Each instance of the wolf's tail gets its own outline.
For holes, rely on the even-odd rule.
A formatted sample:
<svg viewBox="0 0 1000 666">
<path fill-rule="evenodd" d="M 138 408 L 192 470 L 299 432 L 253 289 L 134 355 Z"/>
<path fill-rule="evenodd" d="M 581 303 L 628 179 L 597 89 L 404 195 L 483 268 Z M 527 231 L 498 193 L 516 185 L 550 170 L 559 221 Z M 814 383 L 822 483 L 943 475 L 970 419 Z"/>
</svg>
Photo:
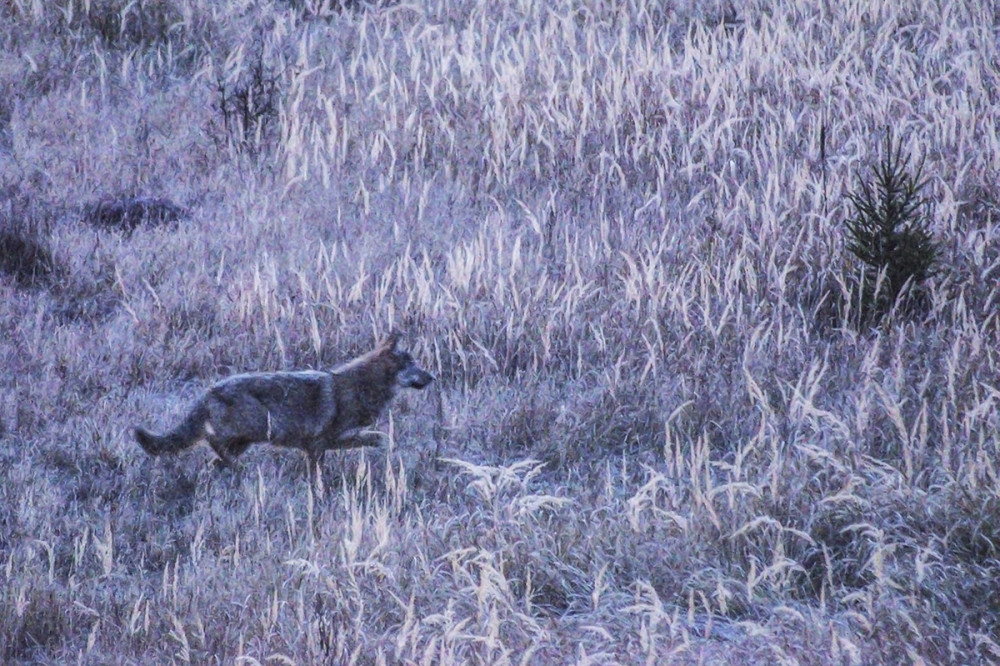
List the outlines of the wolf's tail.
<svg viewBox="0 0 1000 666">
<path fill-rule="evenodd" d="M 178 426 L 168 433 L 161 435 L 154 434 L 141 427 L 136 427 L 134 431 L 135 438 L 141 447 L 150 455 L 156 456 L 166 453 L 174 453 L 192 446 L 205 436 L 205 428 L 208 416 L 208 411 L 205 405 L 199 402 Z"/>
</svg>

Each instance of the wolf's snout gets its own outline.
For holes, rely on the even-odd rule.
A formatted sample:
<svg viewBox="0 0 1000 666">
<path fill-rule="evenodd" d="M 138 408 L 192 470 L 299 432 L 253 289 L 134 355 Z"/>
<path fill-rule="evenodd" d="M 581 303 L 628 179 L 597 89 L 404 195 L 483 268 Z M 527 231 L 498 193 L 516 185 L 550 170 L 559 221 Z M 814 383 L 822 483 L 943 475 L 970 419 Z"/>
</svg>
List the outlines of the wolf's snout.
<svg viewBox="0 0 1000 666">
<path fill-rule="evenodd" d="M 413 365 L 400 374 L 397 381 L 400 386 L 408 388 L 421 389 L 425 387 L 435 379 L 432 374 L 415 365 Z"/>
</svg>

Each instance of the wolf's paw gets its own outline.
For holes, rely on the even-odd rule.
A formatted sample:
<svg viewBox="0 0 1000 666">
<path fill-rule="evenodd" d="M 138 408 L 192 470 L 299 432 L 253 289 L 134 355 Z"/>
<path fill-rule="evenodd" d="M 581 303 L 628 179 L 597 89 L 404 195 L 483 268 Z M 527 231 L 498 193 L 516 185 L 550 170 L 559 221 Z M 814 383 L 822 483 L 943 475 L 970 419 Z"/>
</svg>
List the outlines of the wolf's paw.
<svg viewBox="0 0 1000 666">
<path fill-rule="evenodd" d="M 234 461 L 223 458 L 215 458 L 211 464 L 214 471 L 218 472 L 235 470 L 235 466 Z"/>
<path fill-rule="evenodd" d="M 359 446 L 374 447 L 381 446 L 387 437 L 382 432 L 375 430 L 367 430 L 357 433 L 355 436 Z"/>
</svg>

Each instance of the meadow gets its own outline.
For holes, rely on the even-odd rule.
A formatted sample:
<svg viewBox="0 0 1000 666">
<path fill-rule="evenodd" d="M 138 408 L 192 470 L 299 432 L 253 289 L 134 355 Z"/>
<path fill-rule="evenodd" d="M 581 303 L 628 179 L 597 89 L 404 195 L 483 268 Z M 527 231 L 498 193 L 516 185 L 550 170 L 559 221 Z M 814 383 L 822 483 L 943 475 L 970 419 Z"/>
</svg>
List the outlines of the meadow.
<svg viewBox="0 0 1000 666">
<path fill-rule="evenodd" d="M 1000 7 L 992 0 L 717 1 L 565 0 L 351 2 L 330 0 L 9 0 L 0 7 L 0 657 L 6 664 L 947 664 L 1000 663 Z M 326 495 L 314 495 L 298 451 L 251 447 L 235 470 L 215 470 L 207 447 L 154 460 L 135 445 L 132 427 L 171 427 L 205 386 L 236 372 L 328 367 L 368 349 L 392 328 L 437 381 L 424 391 L 401 393 L 381 422 L 382 447 L 326 454 Z M 925 306 L 859 318 L 860 266 L 844 245 L 852 191 L 877 161 L 888 127 L 927 177 L 925 216 L 940 253 L 938 272 L 919 286 Z"/>
</svg>

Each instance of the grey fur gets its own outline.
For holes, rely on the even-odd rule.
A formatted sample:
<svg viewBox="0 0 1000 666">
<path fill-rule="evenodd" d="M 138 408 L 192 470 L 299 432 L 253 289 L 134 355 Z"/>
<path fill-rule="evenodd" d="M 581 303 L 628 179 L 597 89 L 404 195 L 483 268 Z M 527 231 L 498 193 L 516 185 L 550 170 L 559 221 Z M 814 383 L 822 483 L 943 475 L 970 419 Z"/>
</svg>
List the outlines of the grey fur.
<svg viewBox="0 0 1000 666">
<path fill-rule="evenodd" d="M 204 441 L 212 447 L 223 464 L 229 465 L 252 444 L 266 442 L 279 446 L 301 448 L 307 455 L 312 469 L 316 469 L 327 449 L 375 445 L 379 439 L 361 430 L 373 425 L 398 388 L 425 388 L 434 377 L 419 367 L 407 352 L 397 350 L 398 335 L 394 334 L 372 351 L 330 371 L 301 371 L 239 374 L 220 381 L 208 389 L 178 426 L 166 434 L 156 435 L 140 427 L 135 428 L 135 438 L 147 453 L 153 456 L 181 451 Z"/>
</svg>

